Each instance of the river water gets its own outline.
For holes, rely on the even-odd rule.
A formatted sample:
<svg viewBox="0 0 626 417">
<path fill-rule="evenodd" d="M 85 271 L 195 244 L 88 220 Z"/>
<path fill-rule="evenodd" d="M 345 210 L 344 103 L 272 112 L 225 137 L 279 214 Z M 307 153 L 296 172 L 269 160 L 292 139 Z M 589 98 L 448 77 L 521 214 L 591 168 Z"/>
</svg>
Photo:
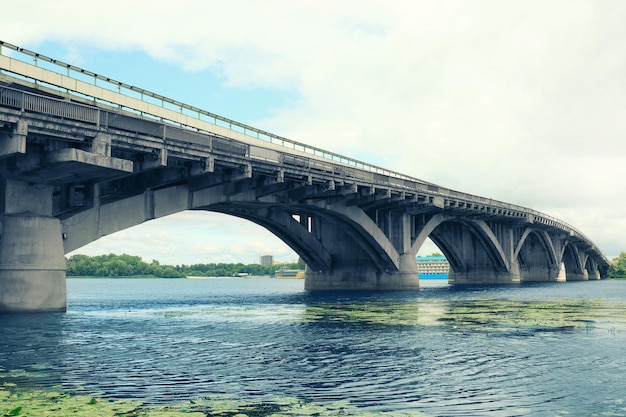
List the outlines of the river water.
<svg viewBox="0 0 626 417">
<path fill-rule="evenodd" d="M 254 279 L 68 279 L 68 312 L 63 314 L 0 315 L 0 380 L 31 387 L 60 387 L 67 392 L 96 393 L 107 399 L 137 399 L 149 404 L 171 404 L 220 396 L 263 404 L 296 399 L 304 404 L 317 404 L 317 415 L 376 413 L 395 415 L 458 416 L 580 416 L 597 415 L 626 416 L 626 281 L 603 281 L 454 288 L 440 282 L 422 281 L 423 289 L 412 292 L 388 292 L 308 293 L 303 290 L 303 280 Z"/>
</svg>

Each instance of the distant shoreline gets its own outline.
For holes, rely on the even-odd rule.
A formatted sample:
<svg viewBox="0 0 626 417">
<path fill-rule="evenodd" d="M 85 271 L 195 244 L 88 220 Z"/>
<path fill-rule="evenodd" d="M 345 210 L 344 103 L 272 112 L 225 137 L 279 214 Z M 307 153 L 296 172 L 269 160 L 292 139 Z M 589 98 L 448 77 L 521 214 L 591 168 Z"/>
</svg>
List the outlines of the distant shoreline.
<svg viewBox="0 0 626 417">
<path fill-rule="evenodd" d="M 243 279 L 268 279 L 274 277 L 266 276 L 196 276 L 174 277 L 164 277 L 150 276 L 136 275 L 134 276 L 68 276 L 65 278 L 72 279 L 162 279 L 166 280 L 179 279 Z"/>
<path fill-rule="evenodd" d="M 167 280 L 176 279 L 185 279 L 185 277 L 161 277 L 153 276 L 137 275 L 132 276 L 66 276 L 66 278 L 71 279 L 121 279 L 119 278 L 126 279 L 130 278 L 135 279 L 169 279 Z"/>
</svg>

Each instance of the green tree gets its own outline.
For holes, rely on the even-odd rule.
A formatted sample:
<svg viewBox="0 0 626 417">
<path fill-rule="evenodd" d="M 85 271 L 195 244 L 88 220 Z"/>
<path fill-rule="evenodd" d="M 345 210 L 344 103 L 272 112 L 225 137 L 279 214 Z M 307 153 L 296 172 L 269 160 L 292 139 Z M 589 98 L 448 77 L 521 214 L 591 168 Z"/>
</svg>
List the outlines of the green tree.
<svg viewBox="0 0 626 417">
<path fill-rule="evenodd" d="M 609 278 L 626 279 L 626 252 L 621 252 L 618 258 L 615 258 L 609 268 L 608 273 Z"/>
<path fill-rule="evenodd" d="M 67 276 L 121 277 L 146 276 L 165 278 L 176 278 L 188 276 L 209 276 L 218 277 L 223 276 L 227 277 L 245 274 L 257 276 L 272 275 L 282 266 L 292 269 L 304 269 L 305 266 L 301 259 L 296 263 L 267 266 L 256 264 L 250 264 L 246 265 L 241 263 L 233 264 L 219 263 L 187 265 L 162 265 L 154 259 L 150 264 L 145 262 L 138 256 L 109 254 L 91 257 L 84 255 L 75 255 L 67 259 Z"/>
<path fill-rule="evenodd" d="M 306 266 L 305 262 L 304 261 L 301 257 L 299 257 L 297 263 L 297 269 L 304 270 Z"/>
</svg>

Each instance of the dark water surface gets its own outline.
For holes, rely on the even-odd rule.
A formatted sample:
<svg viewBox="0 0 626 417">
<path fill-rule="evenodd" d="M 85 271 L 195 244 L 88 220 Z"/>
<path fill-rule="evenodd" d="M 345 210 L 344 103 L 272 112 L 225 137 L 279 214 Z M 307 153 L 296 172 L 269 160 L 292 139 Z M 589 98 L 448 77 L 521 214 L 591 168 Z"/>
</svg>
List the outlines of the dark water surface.
<svg viewBox="0 0 626 417">
<path fill-rule="evenodd" d="M 253 279 L 202 279 L 174 280 L 140 279 L 68 279 L 68 310 L 67 314 L 0 315 L 0 380 L 36 387 L 60 386 L 70 392 L 100 393 L 105 398 L 129 398 L 160 404 L 205 397 L 214 394 L 232 394 L 243 399 L 290 397 L 322 403 L 344 401 L 364 412 L 424 413 L 429 416 L 549 416 L 626 415 L 626 281 L 598 281 L 457 289 L 424 280 L 422 290 L 414 292 L 304 293 L 302 280 Z"/>
</svg>

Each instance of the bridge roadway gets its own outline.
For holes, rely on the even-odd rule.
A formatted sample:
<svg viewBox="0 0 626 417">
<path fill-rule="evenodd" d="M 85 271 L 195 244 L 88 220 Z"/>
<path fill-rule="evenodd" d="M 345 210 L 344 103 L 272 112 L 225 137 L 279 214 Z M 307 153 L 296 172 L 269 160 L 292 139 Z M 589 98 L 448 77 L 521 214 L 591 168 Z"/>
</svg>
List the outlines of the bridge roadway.
<svg viewBox="0 0 626 417">
<path fill-rule="evenodd" d="M 306 261 L 305 288 L 309 290 L 411 290 L 419 288 L 415 255 L 429 236 L 447 257 L 451 267 L 449 279 L 452 284 L 510 284 L 528 281 L 553 281 L 601 279 L 610 263 L 589 239 L 567 223 L 530 209 L 459 192 L 273 135 L 0 41 L 0 47 L 28 57 L 26 61 L 0 54 L 0 225 L 0 312 L 66 310 L 65 254 L 104 236 L 153 219 L 186 210 L 207 210 L 236 216 L 259 224 L 284 241 Z M 98 87 L 102 81 L 115 89 Z"/>
</svg>

